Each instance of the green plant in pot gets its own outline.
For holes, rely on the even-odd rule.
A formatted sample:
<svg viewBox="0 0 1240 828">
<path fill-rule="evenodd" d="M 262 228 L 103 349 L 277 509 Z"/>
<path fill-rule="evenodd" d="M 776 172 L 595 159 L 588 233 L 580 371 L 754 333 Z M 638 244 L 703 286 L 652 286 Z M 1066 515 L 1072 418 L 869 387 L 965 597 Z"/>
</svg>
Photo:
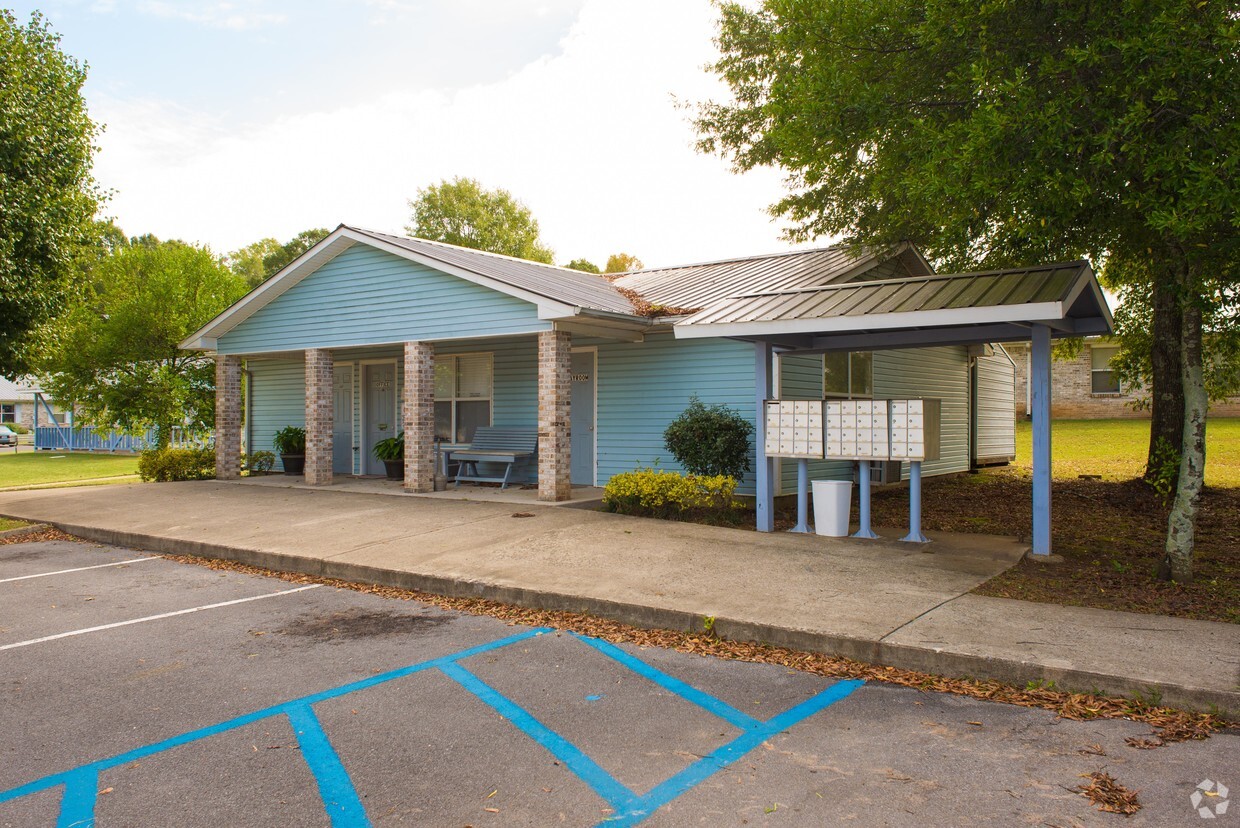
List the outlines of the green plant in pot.
<svg viewBox="0 0 1240 828">
<path fill-rule="evenodd" d="M 306 432 L 303 427 L 288 426 L 275 433 L 273 444 L 280 456 L 285 475 L 304 475 L 306 439 Z"/>
<path fill-rule="evenodd" d="M 405 444 L 403 431 L 396 436 L 379 441 L 374 445 L 372 450 L 376 458 L 381 460 L 385 466 L 387 480 L 404 480 L 404 454 Z"/>
</svg>

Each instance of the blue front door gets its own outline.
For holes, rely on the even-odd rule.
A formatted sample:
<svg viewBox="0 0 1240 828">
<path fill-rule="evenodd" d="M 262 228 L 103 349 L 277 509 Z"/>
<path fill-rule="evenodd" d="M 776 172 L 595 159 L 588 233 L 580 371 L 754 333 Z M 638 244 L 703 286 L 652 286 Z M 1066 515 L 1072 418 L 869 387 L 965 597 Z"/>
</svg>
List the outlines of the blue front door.
<svg viewBox="0 0 1240 828">
<path fill-rule="evenodd" d="M 596 369 L 596 352 L 592 350 L 573 351 L 571 358 L 571 398 L 570 431 L 571 480 L 572 484 L 592 486 L 595 482 L 595 436 L 596 414 L 595 407 Z"/>
<path fill-rule="evenodd" d="M 385 471 L 384 463 L 373 456 L 373 446 L 381 440 L 396 436 L 399 430 L 396 420 L 396 406 L 395 367 L 392 363 L 366 365 L 363 376 L 365 433 L 366 438 L 363 442 L 362 474 L 383 475 Z"/>
<path fill-rule="evenodd" d="M 353 366 L 349 364 L 334 366 L 333 380 L 333 474 L 354 475 L 353 398 Z"/>
</svg>

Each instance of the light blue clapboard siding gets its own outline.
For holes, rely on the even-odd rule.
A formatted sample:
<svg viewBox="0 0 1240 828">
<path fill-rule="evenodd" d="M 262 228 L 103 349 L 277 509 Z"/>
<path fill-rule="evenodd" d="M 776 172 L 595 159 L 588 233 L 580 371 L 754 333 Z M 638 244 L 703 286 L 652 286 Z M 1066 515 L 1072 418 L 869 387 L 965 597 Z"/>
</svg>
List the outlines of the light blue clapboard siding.
<svg viewBox="0 0 1240 828">
<path fill-rule="evenodd" d="M 942 438 L 940 460 L 923 462 L 923 473 L 927 475 L 966 471 L 970 468 L 969 445 L 969 364 L 966 347 L 955 346 L 926 349 L 875 351 L 873 364 L 874 392 L 875 398 L 942 398 Z M 907 478 L 907 462 L 901 475 Z"/>
<path fill-rule="evenodd" d="M 820 355 L 790 355 L 779 356 L 780 398 L 792 400 L 823 400 L 823 361 Z M 853 480 L 854 463 L 846 461 L 811 461 L 808 466 L 809 478 L 823 480 Z M 797 492 L 797 460 L 785 458 L 779 461 L 781 487 L 778 493 L 793 494 Z"/>
<path fill-rule="evenodd" d="M 551 328 L 550 323 L 538 319 L 535 305 L 363 245 L 353 246 L 218 339 L 218 352 L 235 354 L 320 347 L 324 348 L 421 340 L 534 332 Z"/>
<path fill-rule="evenodd" d="M 615 474 L 657 462 L 661 468 L 681 470 L 664 446 L 663 433 L 669 423 L 685 409 L 694 393 L 706 404 L 721 403 L 731 406 L 752 422 L 754 417 L 753 346 L 743 343 L 720 339 L 675 340 L 671 334 L 648 335 L 643 343 L 607 343 L 599 345 L 597 377 L 598 386 L 597 443 L 598 483 L 602 485 Z M 753 493 L 753 473 L 748 474 L 740 490 Z"/>
<path fill-rule="evenodd" d="M 300 361 L 268 360 L 248 360 L 247 369 L 251 372 L 249 408 L 247 412 L 247 430 L 251 444 L 246 451 L 275 451 L 272 440 L 275 433 L 286 426 L 305 426 L 304 362 Z M 283 470 L 277 453 L 276 470 Z"/>
</svg>

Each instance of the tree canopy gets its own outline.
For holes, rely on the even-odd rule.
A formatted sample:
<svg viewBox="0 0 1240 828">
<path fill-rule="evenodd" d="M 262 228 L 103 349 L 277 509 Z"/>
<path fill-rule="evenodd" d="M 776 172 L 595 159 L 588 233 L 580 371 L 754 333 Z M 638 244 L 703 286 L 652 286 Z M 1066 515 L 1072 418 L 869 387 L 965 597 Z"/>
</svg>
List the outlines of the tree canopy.
<svg viewBox="0 0 1240 828">
<path fill-rule="evenodd" d="M 789 193 L 770 209 L 790 222 L 786 234 L 795 241 L 838 233 L 853 243 L 876 246 L 912 239 L 942 268 L 964 269 L 1089 256 L 1094 261 L 1142 262 L 1156 299 L 1154 348 L 1163 347 L 1153 373 L 1170 381 L 1168 356 L 1175 356 L 1182 394 L 1181 472 L 1168 532 L 1168 568 L 1176 580 L 1189 580 L 1197 499 L 1203 478 L 1206 395 L 1203 374 L 1203 328 L 1214 302 L 1236 279 L 1240 257 L 1240 130 L 1236 118 L 1240 70 L 1240 20 L 1233 3 L 1175 0 L 1112 3 L 1005 0 L 981 5 L 963 0 L 767 0 L 756 10 L 734 2 L 722 3 L 717 71 L 728 84 L 733 100 L 701 105 L 696 119 L 700 149 L 728 156 L 739 171 L 767 165 L 785 169 Z"/>
<path fill-rule="evenodd" d="M 92 262 L 82 299 L 47 327 L 38 371 L 43 384 L 54 398 L 74 402 L 86 422 L 140 433 L 154 425 L 163 446 L 176 426 L 206 427 L 212 422 L 214 406 L 214 361 L 208 356 L 178 349 L 178 344 L 247 291 L 245 281 L 222 264 L 211 251 L 176 241 L 160 242 L 149 236 L 134 240 Z"/>
<path fill-rule="evenodd" d="M 226 260 L 228 265 L 233 272 L 245 279 L 251 289 L 261 284 L 332 232 L 325 228 L 314 228 L 301 232 L 284 244 L 273 238 L 264 238 L 229 254 Z"/>
<path fill-rule="evenodd" d="M 567 263 L 564 267 L 588 273 L 597 274 L 601 272 L 599 267 L 592 262 L 584 258 L 578 258 Z"/>
<path fill-rule="evenodd" d="M 553 251 L 540 240 L 538 222 L 528 208 L 505 189 L 486 190 L 476 179 L 458 177 L 419 189 L 417 198 L 410 201 L 413 223 L 405 228 L 412 236 L 549 264 L 553 262 Z"/>
<path fill-rule="evenodd" d="M 607 274 L 618 274 L 640 269 L 644 266 L 642 261 L 636 256 L 623 252 L 610 255 L 608 259 L 603 272 Z"/>
<path fill-rule="evenodd" d="M 80 90 L 86 78 L 86 67 L 60 51 L 59 38 L 37 12 L 22 26 L 8 10 L 0 9 L 0 298 L 0 375 L 13 376 L 26 372 L 31 365 L 30 332 L 60 312 L 73 291 L 72 263 L 80 248 L 88 242 L 101 198 L 90 172 L 99 129 L 90 118 Z"/>
</svg>

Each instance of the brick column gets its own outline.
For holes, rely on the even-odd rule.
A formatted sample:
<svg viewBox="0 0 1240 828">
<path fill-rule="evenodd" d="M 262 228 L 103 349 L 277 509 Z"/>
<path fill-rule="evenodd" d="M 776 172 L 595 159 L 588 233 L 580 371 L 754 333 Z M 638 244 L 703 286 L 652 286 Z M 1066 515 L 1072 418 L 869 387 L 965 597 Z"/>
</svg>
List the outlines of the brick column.
<svg viewBox="0 0 1240 828">
<path fill-rule="evenodd" d="M 542 501 L 563 501 L 571 498 L 570 467 L 571 334 L 561 331 L 539 332 L 538 345 L 539 360 L 538 367 L 538 499 Z"/>
<path fill-rule="evenodd" d="M 305 413 L 306 433 L 305 482 L 309 485 L 331 485 L 333 476 L 333 418 L 334 414 L 333 373 L 334 361 L 331 353 L 323 349 L 306 349 L 305 354 Z"/>
<path fill-rule="evenodd" d="M 433 343 L 417 342 L 406 342 L 404 356 L 403 426 L 405 438 L 404 488 L 410 492 L 422 493 L 434 491 L 434 414 L 435 352 Z"/>
<path fill-rule="evenodd" d="M 240 478 L 241 430 L 242 363 L 240 355 L 216 355 L 216 395 L 215 428 L 216 480 L 231 480 Z"/>
</svg>

